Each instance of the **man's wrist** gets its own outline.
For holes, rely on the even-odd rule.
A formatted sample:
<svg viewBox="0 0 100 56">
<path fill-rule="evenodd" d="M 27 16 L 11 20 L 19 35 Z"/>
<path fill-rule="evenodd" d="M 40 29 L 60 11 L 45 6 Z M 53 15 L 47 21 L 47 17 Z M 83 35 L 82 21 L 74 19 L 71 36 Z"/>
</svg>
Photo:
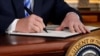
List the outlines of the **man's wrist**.
<svg viewBox="0 0 100 56">
<path fill-rule="evenodd" d="M 74 12 L 69 12 L 65 15 L 67 16 L 69 15 L 73 15 L 77 17 L 78 17 L 78 20 L 80 18 L 78 14 Z"/>
<path fill-rule="evenodd" d="M 16 25 L 19 19 L 15 19 L 10 25 L 7 30 L 6 33 L 9 33 L 15 31 Z"/>
</svg>

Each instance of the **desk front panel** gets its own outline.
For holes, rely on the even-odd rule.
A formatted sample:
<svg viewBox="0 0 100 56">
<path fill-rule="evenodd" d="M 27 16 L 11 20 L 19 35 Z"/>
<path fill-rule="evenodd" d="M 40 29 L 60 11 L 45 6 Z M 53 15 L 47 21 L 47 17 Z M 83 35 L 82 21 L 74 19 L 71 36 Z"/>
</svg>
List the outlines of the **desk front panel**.
<svg viewBox="0 0 100 56">
<path fill-rule="evenodd" d="M 64 54 L 70 46 L 70 45 L 74 44 L 72 43 L 74 42 L 81 38 L 92 36 L 93 37 L 98 37 L 96 36 L 100 37 L 100 30 L 96 30 L 98 31 L 94 31 L 90 33 L 86 34 L 84 34 L 80 35 L 67 38 L 64 39 L 60 38 L 53 38 L 43 37 L 39 37 L 25 36 L 18 36 L 3 34 L 5 35 L 0 35 L 0 56 L 2 55 L 2 56 L 6 55 L 6 56 L 10 55 L 8 56 L 21 56 L 26 55 L 30 56 L 28 55 L 41 56 L 39 55 L 44 56 L 60 56 L 64 55 Z M 85 25 L 91 25 L 100 26 L 100 23 L 94 23 L 92 24 L 90 23 Z"/>
</svg>

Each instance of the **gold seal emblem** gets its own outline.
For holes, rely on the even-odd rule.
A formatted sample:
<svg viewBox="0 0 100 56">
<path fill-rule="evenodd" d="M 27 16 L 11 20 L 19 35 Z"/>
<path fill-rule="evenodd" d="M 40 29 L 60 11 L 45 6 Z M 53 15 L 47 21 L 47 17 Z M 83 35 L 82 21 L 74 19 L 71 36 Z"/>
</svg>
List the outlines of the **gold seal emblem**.
<svg viewBox="0 0 100 56">
<path fill-rule="evenodd" d="M 84 37 L 86 38 L 82 38 L 77 41 L 78 42 L 72 43 L 74 44 L 70 46 L 72 47 L 70 47 L 65 55 L 66 56 L 100 56 L 100 38 L 98 37 Z"/>
</svg>

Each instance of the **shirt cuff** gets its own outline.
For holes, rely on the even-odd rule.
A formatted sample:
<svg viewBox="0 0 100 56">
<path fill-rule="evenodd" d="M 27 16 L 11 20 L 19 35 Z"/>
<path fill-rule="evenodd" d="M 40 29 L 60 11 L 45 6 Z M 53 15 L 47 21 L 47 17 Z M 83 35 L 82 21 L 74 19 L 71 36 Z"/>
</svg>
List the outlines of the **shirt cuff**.
<svg viewBox="0 0 100 56">
<path fill-rule="evenodd" d="M 15 31 L 16 25 L 19 19 L 15 19 L 10 25 L 7 30 L 6 33 L 8 33 L 8 34 L 14 31 Z"/>
</svg>

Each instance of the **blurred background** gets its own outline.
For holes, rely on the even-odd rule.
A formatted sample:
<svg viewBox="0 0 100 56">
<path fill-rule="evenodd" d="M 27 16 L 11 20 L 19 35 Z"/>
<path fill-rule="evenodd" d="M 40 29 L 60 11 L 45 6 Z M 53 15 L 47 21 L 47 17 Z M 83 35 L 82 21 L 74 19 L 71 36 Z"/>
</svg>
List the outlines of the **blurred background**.
<svg viewBox="0 0 100 56">
<path fill-rule="evenodd" d="M 100 10 L 100 0 L 65 0 L 65 2 L 66 2 L 71 6 L 77 9 L 84 10 Z"/>
<path fill-rule="evenodd" d="M 78 10 L 78 12 L 79 10 L 82 15 L 84 23 L 85 22 L 94 22 L 92 23 L 96 22 L 100 22 L 100 0 L 63 0 L 70 5 L 72 7 Z"/>
</svg>

